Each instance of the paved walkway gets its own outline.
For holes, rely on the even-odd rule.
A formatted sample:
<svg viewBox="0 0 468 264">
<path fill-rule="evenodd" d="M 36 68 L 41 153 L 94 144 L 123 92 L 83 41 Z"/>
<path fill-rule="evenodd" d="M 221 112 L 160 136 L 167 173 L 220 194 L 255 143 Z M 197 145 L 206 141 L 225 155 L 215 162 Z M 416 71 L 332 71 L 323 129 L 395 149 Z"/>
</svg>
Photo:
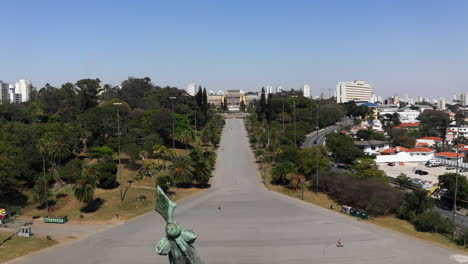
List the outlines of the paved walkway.
<svg viewBox="0 0 468 264">
<path fill-rule="evenodd" d="M 196 231 L 200 235 L 195 244 L 207 264 L 241 263 L 263 264 L 346 263 L 361 263 L 436 264 L 461 263 L 464 257 L 453 251 L 363 222 L 347 216 L 269 191 L 262 185 L 251 153 L 242 120 L 228 119 L 223 134 L 213 187 L 207 191 L 180 202 L 175 211 L 175 219 L 182 227 Z M 157 256 L 154 251 L 155 244 L 164 236 L 164 224 L 162 218 L 154 211 L 126 223 L 77 241 L 69 242 L 11 262 L 12 263 L 45 263 L 88 264 L 101 263 L 120 264 L 137 263 L 141 264 L 168 263 L 167 257 Z M 336 247 L 337 239 L 342 239 L 345 246 L 341 248 Z M 223 210 L 216 209 L 218 202 L 222 204 Z"/>
</svg>

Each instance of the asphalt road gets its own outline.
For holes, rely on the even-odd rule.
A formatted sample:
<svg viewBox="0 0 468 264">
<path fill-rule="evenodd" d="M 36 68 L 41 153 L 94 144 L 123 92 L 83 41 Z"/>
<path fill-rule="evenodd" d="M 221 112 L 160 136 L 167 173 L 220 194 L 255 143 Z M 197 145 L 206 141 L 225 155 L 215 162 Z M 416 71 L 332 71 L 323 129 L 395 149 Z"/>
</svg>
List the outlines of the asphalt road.
<svg viewBox="0 0 468 264">
<path fill-rule="evenodd" d="M 228 119 L 224 130 L 212 189 L 180 202 L 175 211 L 175 219 L 182 227 L 193 230 L 200 235 L 195 245 L 207 264 L 242 263 L 262 264 L 271 263 L 291 264 L 318 263 L 322 264 L 331 263 L 361 264 L 396 263 L 426 264 L 459 263 L 453 258 L 464 258 L 459 253 L 363 222 L 351 217 L 325 209 L 267 190 L 260 182 L 260 178 L 249 147 L 243 122 L 237 119 Z M 63 263 L 67 264 L 104 263 L 120 264 L 137 263 L 168 263 L 167 257 L 158 256 L 154 252 L 154 247 L 160 238 L 164 237 L 164 224 L 162 218 L 154 211 L 125 224 L 114 227 L 81 240 L 68 243 L 42 251 L 36 254 L 15 260 L 10 263 Z M 338 248 L 336 244 L 337 239 L 342 239 L 344 247 Z M 222 210 L 217 209 L 218 202 L 222 204 Z"/>
<path fill-rule="evenodd" d="M 354 122 L 351 119 L 345 118 L 336 125 L 328 127 L 318 131 L 318 137 L 316 132 L 313 132 L 307 135 L 306 138 L 303 143 L 302 148 L 305 148 L 324 145 L 325 140 L 327 135 L 339 129 L 344 126 L 350 125 Z"/>
</svg>

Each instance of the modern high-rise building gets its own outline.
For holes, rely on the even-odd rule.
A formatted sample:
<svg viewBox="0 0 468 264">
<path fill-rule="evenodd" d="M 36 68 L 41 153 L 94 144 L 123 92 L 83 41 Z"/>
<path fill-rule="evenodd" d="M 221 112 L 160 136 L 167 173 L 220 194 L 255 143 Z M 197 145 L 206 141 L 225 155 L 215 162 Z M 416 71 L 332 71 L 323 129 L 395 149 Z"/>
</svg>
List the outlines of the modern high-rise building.
<svg viewBox="0 0 468 264">
<path fill-rule="evenodd" d="M 370 102 L 372 95 L 372 88 L 370 84 L 368 84 L 361 80 L 356 80 L 352 82 L 338 82 L 336 89 L 336 99 L 337 103 L 344 103 L 355 100 L 358 101 L 363 101 Z"/>
<path fill-rule="evenodd" d="M 32 83 L 26 80 L 19 80 L 19 81 L 15 83 L 15 92 L 21 95 L 21 102 L 25 102 L 29 101 L 30 97 L 30 93 L 32 88 Z"/>
<path fill-rule="evenodd" d="M 273 92 L 273 87 L 269 85 L 267 87 L 266 85 L 265 92 L 267 94 L 272 94 Z"/>
<path fill-rule="evenodd" d="M 303 89 L 303 96 L 307 98 L 311 98 L 311 89 L 310 85 L 306 84 L 304 84 Z"/>
<path fill-rule="evenodd" d="M 467 93 L 463 93 L 459 95 L 459 103 L 464 106 L 467 106 L 468 104 L 468 95 Z"/>
<path fill-rule="evenodd" d="M 437 109 L 443 110 L 446 109 L 446 102 L 445 98 L 442 98 L 442 97 L 438 99 L 437 104 Z"/>
<path fill-rule="evenodd" d="M 187 93 L 192 96 L 196 96 L 195 95 L 197 91 L 197 85 L 195 83 L 191 83 L 187 85 L 186 91 Z"/>
<path fill-rule="evenodd" d="M 276 93 L 281 93 L 282 91 L 282 86 L 281 85 L 277 85 L 276 88 Z"/>
<path fill-rule="evenodd" d="M 9 84 L 4 82 L 0 80 L 0 104 L 4 104 L 9 102 Z"/>
</svg>

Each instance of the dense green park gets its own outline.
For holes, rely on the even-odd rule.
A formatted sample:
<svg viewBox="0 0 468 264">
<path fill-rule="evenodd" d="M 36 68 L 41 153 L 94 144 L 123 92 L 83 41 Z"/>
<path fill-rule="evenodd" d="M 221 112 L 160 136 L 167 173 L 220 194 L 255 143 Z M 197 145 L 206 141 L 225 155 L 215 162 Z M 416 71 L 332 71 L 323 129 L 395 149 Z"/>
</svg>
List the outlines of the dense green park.
<svg viewBox="0 0 468 264">
<path fill-rule="evenodd" d="M 172 87 L 158 87 L 148 78 L 127 78 L 118 88 L 103 83 L 98 79 L 84 79 L 54 87 L 48 84 L 43 88 L 33 91 L 29 103 L 0 105 L 0 207 L 14 208 L 26 206 L 26 211 L 39 215 L 45 215 L 52 211 L 56 213 L 69 213 L 75 215 L 92 213 L 117 201 L 129 208 L 140 207 L 145 200 L 154 200 L 152 192 L 157 184 L 177 196 L 177 189 L 186 195 L 185 189 L 207 188 L 216 159 L 215 149 L 219 142 L 224 120 L 207 102 L 206 89 L 200 87 L 196 96 L 189 96 L 185 91 Z M 61 210 L 70 199 L 75 201 L 80 211 Z"/>
</svg>

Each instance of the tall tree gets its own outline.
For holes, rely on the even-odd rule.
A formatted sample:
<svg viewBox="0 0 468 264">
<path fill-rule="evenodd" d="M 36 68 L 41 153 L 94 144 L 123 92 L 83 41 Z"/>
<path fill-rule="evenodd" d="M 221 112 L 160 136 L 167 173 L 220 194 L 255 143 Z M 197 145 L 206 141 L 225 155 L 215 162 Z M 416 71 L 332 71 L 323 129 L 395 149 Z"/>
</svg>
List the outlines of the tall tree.
<svg viewBox="0 0 468 264">
<path fill-rule="evenodd" d="M 260 101 L 259 100 L 259 105 L 257 110 L 259 122 L 260 121 L 263 119 L 265 113 L 266 107 L 266 102 L 265 91 L 264 87 L 262 87 Z"/>
<path fill-rule="evenodd" d="M 198 107 L 199 108 L 201 109 L 202 108 L 203 100 L 203 92 L 201 86 L 199 86 L 198 91 L 196 95 L 196 103 Z"/>
<path fill-rule="evenodd" d="M 76 85 L 78 88 L 78 98 L 79 102 L 80 110 L 84 111 L 84 110 L 97 106 L 98 102 L 98 95 L 100 91 L 100 80 L 98 79 L 82 79 L 77 82 Z"/>
<path fill-rule="evenodd" d="M 33 189 L 33 200 L 42 204 L 45 204 L 47 212 L 49 212 L 48 200 L 50 199 L 49 185 L 49 181 L 47 177 L 48 176 L 42 176 L 38 177 Z"/>
<path fill-rule="evenodd" d="M 206 88 L 204 88 L 203 91 L 203 99 L 202 97 L 203 101 L 203 107 L 202 109 L 204 114 L 206 115 L 208 110 L 208 102 Z"/>
</svg>

